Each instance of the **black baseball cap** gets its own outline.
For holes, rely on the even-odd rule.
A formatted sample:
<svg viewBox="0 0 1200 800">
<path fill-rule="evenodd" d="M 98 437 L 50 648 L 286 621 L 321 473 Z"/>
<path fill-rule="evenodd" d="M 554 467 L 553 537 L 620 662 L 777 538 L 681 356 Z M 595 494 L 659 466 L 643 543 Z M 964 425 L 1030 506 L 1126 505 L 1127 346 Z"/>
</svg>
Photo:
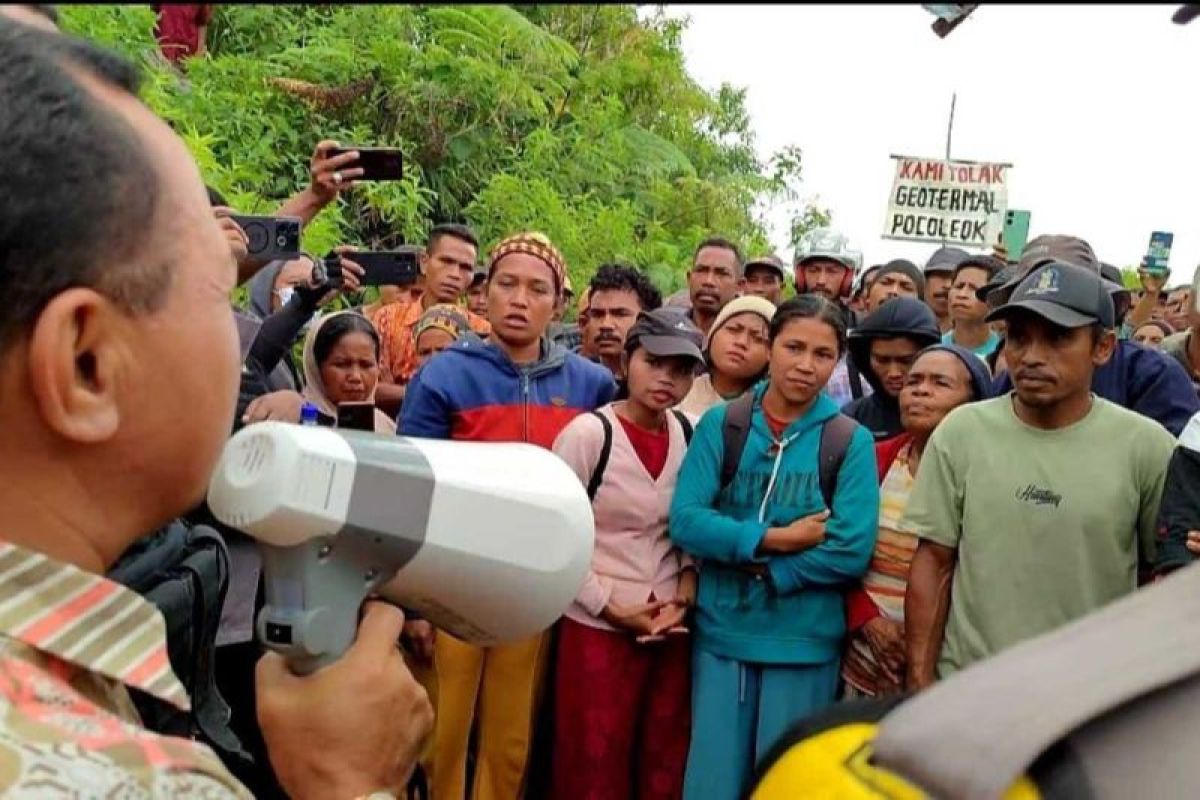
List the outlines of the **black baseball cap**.
<svg viewBox="0 0 1200 800">
<path fill-rule="evenodd" d="M 933 253 L 924 267 L 925 274 L 952 273 L 959 263 L 969 257 L 967 251 L 959 248 L 946 246 L 940 248 Z"/>
<path fill-rule="evenodd" d="M 692 358 L 701 366 L 704 362 L 703 349 L 704 337 L 700 330 L 685 316 L 667 309 L 662 308 L 641 313 L 626 337 L 626 350 L 632 352 L 638 345 L 652 355 L 659 357 L 671 357 L 680 356 Z"/>
<path fill-rule="evenodd" d="M 1018 284 L 1007 303 L 989 313 L 985 319 L 991 321 L 1008 318 L 1015 309 L 1028 310 L 1057 325 L 1067 328 L 1076 328 L 1097 324 L 1107 329 L 1115 326 L 1114 304 L 1108 288 L 1098 274 L 1085 268 L 1057 261 L 1053 261 L 1034 270 Z"/>
</svg>

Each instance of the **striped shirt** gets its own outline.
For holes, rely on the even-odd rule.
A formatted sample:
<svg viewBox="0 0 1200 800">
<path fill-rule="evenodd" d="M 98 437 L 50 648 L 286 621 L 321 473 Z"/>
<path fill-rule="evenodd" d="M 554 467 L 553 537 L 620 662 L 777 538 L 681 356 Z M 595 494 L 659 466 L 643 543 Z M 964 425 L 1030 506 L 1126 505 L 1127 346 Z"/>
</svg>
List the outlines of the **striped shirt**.
<svg viewBox="0 0 1200 800">
<path fill-rule="evenodd" d="M 6 798 L 62 796 L 83 797 L 129 797 L 250 798 L 209 749 L 190 740 L 159 735 L 144 729 L 125 687 L 135 688 L 185 711 L 190 699 L 171 669 L 167 654 L 164 619 L 154 606 L 120 584 L 0 540 L 0 795 Z"/>
<path fill-rule="evenodd" d="M 907 462 L 912 443 L 905 445 L 890 467 L 880 487 L 880 510 L 877 542 L 867 571 L 862 580 L 864 589 L 886 619 L 903 622 L 905 596 L 912 559 L 919 542 L 911 527 L 904 524 L 902 520 L 915 479 L 910 473 Z M 843 674 L 847 682 L 860 692 L 870 695 L 878 694 L 879 669 L 872 650 L 860 630 L 851 638 L 845 656 Z"/>
</svg>

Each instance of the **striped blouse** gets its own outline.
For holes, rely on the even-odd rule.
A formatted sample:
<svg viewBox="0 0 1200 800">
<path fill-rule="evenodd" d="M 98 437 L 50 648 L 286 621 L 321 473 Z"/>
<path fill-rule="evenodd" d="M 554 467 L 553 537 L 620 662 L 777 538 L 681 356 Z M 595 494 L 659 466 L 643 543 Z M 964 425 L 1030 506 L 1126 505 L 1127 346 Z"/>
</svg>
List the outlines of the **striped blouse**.
<svg viewBox="0 0 1200 800">
<path fill-rule="evenodd" d="M 905 596 L 912 559 L 918 543 L 915 533 L 901 521 L 915 480 L 907 468 L 911 443 L 905 445 L 891 465 L 880 487 L 880 511 L 877 543 L 867 572 L 863 578 L 863 588 L 886 619 L 903 622 Z M 860 692 L 871 695 L 878 694 L 879 669 L 872 652 L 861 631 L 851 637 L 843 666 L 843 674 L 847 682 Z"/>
</svg>

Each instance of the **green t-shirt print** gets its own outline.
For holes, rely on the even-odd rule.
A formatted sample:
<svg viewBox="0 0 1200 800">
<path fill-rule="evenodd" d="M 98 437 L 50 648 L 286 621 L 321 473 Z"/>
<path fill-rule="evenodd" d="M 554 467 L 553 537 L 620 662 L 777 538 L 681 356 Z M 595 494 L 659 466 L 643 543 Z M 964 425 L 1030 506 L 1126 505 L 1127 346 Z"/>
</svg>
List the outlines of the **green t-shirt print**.
<svg viewBox="0 0 1200 800">
<path fill-rule="evenodd" d="M 905 517 L 918 536 L 958 550 L 945 637 L 937 668 L 942 677 L 1021 641 L 1056 628 L 1135 590 L 1139 557 L 1153 563 L 1158 507 L 1174 440 L 1159 424 L 1097 397 L 1086 418 L 1063 430 L 1047 431 L 1027 426 L 1015 416 L 1010 395 L 961 407 L 946 418 L 932 436 L 923 456 Z"/>
</svg>

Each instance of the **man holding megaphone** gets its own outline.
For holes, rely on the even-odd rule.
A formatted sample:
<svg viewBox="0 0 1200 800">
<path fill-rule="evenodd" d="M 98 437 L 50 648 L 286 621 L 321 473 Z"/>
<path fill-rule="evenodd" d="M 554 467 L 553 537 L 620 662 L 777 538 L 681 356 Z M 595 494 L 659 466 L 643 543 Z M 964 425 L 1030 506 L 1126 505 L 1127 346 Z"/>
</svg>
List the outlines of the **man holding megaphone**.
<svg viewBox="0 0 1200 800">
<path fill-rule="evenodd" d="M 155 734 L 143 727 L 127 692 L 133 688 L 184 711 L 191 701 L 169 663 L 164 617 L 148 601 L 102 575 L 136 539 L 198 504 L 212 478 L 210 505 L 219 518 L 265 541 L 268 604 L 258 632 L 272 649 L 257 666 L 257 709 L 272 764 L 285 791 L 293 798 L 390 797 L 404 786 L 432 724 L 431 705 L 396 648 L 404 617 L 395 606 L 359 602 L 375 591 L 420 609 L 445 629 L 479 642 L 526 635 L 549 625 L 571 601 L 590 561 L 591 523 L 586 496 L 569 469 L 550 453 L 521 444 L 467 457 L 470 464 L 516 464 L 538 489 L 517 497 L 511 476 L 490 493 L 463 479 L 457 447 L 274 423 L 251 426 L 230 442 L 214 476 L 233 416 L 238 384 L 238 338 L 227 300 L 237 275 L 234 257 L 211 212 L 196 165 L 177 135 L 135 98 L 137 76 L 130 64 L 83 42 L 0 18 L 0 132 L 20 158 L 0 174 L 0 260 L 0 416 L 8 423 L 0 456 L 0 675 L 0 795 L 43 798 L 51 788 L 97 796 L 250 797 L 208 747 L 188 739 Z M 513 556 L 443 532 L 470 530 L 455 513 L 493 513 L 503 504 L 502 518 L 537 522 Z M 493 280 L 517 299 L 494 302 L 512 330 L 532 323 L 531 296 L 554 296 L 550 273 L 533 287 Z M 571 403 L 597 405 L 612 395 L 611 377 L 591 366 L 573 373 Z M 514 580 L 546 600 L 504 604 L 493 587 L 511 592 Z M 561 423 L 549 415 L 531 423 L 533 441 L 549 444 Z M 408 593 L 394 593 L 386 582 L 395 575 Z M 496 580 L 482 580 L 479 569 L 497 569 Z M 564 424 L 570 413 L 547 399 Z M 562 546 L 541 547 L 552 533 Z M 514 612 L 497 622 L 496 607 Z M 459 591 L 447 599 L 438 583 Z"/>
</svg>

